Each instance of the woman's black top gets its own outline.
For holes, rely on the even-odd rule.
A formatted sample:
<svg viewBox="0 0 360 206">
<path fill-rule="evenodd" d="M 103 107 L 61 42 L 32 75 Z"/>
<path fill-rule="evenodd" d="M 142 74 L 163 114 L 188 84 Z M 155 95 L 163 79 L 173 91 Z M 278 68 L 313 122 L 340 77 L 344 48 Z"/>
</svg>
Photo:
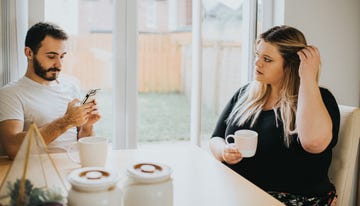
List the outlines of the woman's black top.
<svg viewBox="0 0 360 206">
<path fill-rule="evenodd" d="M 287 192 L 295 194 L 306 195 L 324 195 L 333 189 L 333 186 L 329 180 L 328 175 L 328 171 L 332 157 L 332 148 L 337 144 L 340 118 L 339 109 L 336 101 L 333 95 L 326 89 L 320 88 L 322 98 L 331 117 L 333 125 L 333 136 L 330 144 L 322 153 L 316 154 L 311 154 L 303 149 L 297 137 L 297 134 L 293 135 L 294 141 L 290 144 L 289 148 L 284 144 L 282 120 L 278 120 L 278 125 L 277 127 L 274 110 L 262 111 L 253 127 L 246 123 L 240 127 L 234 124 L 228 125 L 226 121 L 236 102 L 245 93 L 241 87 L 235 94 L 225 108 L 220 116 L 214 132 L 211 137 L 225 137 L 240 129 L 250 129 L 258 132 L 258 144 L 256 154 L 252 157 L 248 158 L 244 158 L 238 163 L 234 165 L 226 165 L 264 190 L 269 191 Z"/>
</svg>

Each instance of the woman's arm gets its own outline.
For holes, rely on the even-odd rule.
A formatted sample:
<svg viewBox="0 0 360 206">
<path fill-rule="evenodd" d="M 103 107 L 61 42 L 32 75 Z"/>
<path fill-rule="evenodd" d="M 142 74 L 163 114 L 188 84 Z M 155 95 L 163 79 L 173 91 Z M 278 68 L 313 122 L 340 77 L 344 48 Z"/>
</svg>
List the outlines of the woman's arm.
<svg viewBox="0 0 360 206">
<path fill-rule="evenodd" d="M 223 160 L 224 162 L 223 155 L 225 148 L 226 145 L 224 139 L 220 137 L 212 137 L 209 142 L 209 145 L 211 153 L 213 154 L 216 159 L 222 162 Z"/>
<path fill-rule="evenodd" d="M 319 153 L 325 150 L 331 141 L 332 135 L 332 121 L 323 101 L 317 81 L 317 76 L 319 71 L 320 61 L 320 55 L 318 49 L 312 46 L 309 46 L 298 52 L 300 59 L 299 75 L 300 77 L 300 85 L 298 97 L 298 103 L 296 117 L 296 124 L 299 138 L 302 146 L 307 152 L 314 153 Z"/>
<path fill-rule="evenodd" d="M 239 162 L 242 158 L 241 154 L 236 148 L 230 147 L 225 143 L 226 128 L 227 128 L 226 120 L 231 112 L 239 96 L 239 94 L 242 90 L 242 88 L 235 93 L 231 99 L 227 104 L 218 119 L 215 129 L 209 142 L 209 144 L 210 150 L 217 160 L 226 162 L 229 164 L 234 164 Z"/>
<path fill-rule="evenodd" d="M 220 162 L 225 162 L 229 164 L 235 164 L 241 161 L 242 159 L 242 155 L 238 149 L 232 144 L 226 145 L 226 144 L 223 138 L 219 137 L 212 137 L 209 142 L 210 150 L 217 160 L 222 161 Z"/>
</svg>

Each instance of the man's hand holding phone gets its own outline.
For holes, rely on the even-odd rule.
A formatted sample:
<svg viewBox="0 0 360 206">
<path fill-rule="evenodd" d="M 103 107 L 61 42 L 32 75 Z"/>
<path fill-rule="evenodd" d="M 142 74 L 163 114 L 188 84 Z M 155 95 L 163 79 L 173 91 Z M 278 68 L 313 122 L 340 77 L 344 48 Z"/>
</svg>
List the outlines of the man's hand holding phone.
<svg viewBox="0 0 360 206">
<path fill-rule="evenodd" d="M 70 102 L 68 104 L 67 110 L 64 115 L 63 120 L 66 127 L 78 127 L 78 138 L 86 136 L 90 136 L 94 134 L 93 131 L 93 124 L 101 119 L 101 115 L 100 115 L 96 104 L 95 95 L 99 89 L 92 89 L 87 93 L 82 101 L 78 99 L 74 99 Z"/>
<path fill-rule="evenodd" d="M 101 89 L 90 89 L 86 94 L 85 96 L 80 103 L 76 108 L 74 108 L 79 119 L 77 126 L 81 125 L 86 127 L 90 126 L 99 120 L 101 117 L 99 113 L 97 106 L 96 97 L 97 92 Z"/>
</svg>

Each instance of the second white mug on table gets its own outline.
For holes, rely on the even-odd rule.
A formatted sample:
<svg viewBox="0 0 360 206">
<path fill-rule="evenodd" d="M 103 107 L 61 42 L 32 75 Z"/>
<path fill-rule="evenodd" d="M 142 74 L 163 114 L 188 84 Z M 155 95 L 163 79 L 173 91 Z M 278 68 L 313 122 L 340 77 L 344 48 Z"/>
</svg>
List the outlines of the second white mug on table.
<svg viewBox="0 0 360 206">
<path fill-rule="evenodd" d="M 89 137 L 85 137 L 81 138 L 76 142 L 73 143 L 67 150 L 67 154 L 70 159 L 75 162 L 81 164 L 82 167 L 103 167 L 105 166 L 108 153 L 108 142 L 107 138 L 103 137 L 91 136 Z M 75 156 L 73 152 L 71 152 L 75 146 L 78 148 L 78 157 Z"/>
</svg>

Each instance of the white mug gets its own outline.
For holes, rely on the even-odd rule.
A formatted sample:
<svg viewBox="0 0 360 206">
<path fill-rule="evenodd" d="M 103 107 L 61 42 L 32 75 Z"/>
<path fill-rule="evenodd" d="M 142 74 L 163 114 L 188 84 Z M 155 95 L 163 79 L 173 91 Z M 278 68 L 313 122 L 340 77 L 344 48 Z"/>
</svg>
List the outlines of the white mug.
<svg viewBox="0 0 360 206">
<path fill-rule="evenodd" d="M 243 157 L 250 157 L 254 156 L 257 148 L 258 137 L 258 133 L 252 130 L 249 130 L 244 129 L 240 130 L 237 130 L 232 136 L 232 134 L 227 136 L 224 141 L 228 144 L 232 144 L 229 141 L 229 139 L 233 139 L 234 145 L 238 148 L 241 153 Z"/>
<path fill-rule="evenodd" d="M 108 150 L 108 142 L 107 138 L 103 137 L 100 137 L 92 136 L 90 137 L 85 137 L 81 138 L 76 142 L 73 143 L 67 150 L 67 154 L 70 159 L 75 162 L 79 164 L 83 167 L 104 167 L 106 163 L 107 156 Z M 76 145 L 78 149 L 78 158 L 74 157 L 72 152 L 71 154 L 71 152 Z"/>
</svg>

